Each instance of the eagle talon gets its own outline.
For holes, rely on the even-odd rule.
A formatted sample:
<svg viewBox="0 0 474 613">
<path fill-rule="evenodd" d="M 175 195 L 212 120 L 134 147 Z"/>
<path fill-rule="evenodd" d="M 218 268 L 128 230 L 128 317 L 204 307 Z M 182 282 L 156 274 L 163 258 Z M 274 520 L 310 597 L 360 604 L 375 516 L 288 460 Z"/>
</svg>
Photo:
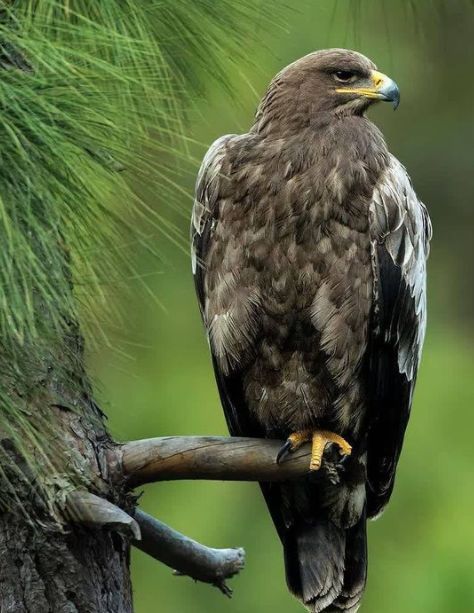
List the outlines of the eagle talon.
<svg viewBox="0 0 474 613">
<path fill-rule="evenodd" d="M 296 451 L 302 445 L 306 442 L 310 441 L 312 437 L 312 432 L 309 430 L 303 430 L 301 431 L 294 432 L 288 436 L 287 440 L 281 448 L 277 455 L 276 462 L 278 465 L 285 456 L 289 453 Z"/>
<path fill-rule="evenodd" d="M 293 451 L 291 441 L 288 439 L 283 445 L 278 452 L 278 453 L 276 457 L 276 464 L 280 464 L 283 459 L 292 451 Z"/>
<path fill-rule="evenodd" d="M 343 466 L 344 467 L 347 463 L 350 454 L 346 454 L 339 450 L 340 457 L 337 463 L 339 466 Z"/>
</svg>

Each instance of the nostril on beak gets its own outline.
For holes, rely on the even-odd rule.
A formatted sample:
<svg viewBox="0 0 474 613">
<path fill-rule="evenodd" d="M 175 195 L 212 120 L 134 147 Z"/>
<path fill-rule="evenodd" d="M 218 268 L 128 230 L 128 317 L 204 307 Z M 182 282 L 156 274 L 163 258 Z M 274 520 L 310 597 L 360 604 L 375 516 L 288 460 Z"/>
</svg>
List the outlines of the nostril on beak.
<svg viewBox="0 0 474 613">
<path fill-rule="evenodd" d="M 373 86 L 375 89 L 379 89 L 383 87 L 386 79 L 386 77 L 384 74 L 374 70 L 371 74 L 371 79 Z"/>
</svg>

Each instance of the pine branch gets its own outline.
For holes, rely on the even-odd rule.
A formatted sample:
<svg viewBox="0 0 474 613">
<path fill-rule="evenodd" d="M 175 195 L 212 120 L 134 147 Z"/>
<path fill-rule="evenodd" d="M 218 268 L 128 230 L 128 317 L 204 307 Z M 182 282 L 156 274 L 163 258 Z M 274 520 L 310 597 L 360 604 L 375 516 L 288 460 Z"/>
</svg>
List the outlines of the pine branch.
<svg viewBox="0 0 474 613">
<path fill-rule="evenodd" d="M 149 483 L 168 480 L 191 479 L 246 481 L 284 481 L 300 478 L 308 473 L 310 461 L 310 445 L 305 445 L 287 456 L 279 465 L 275 462 L 284 441 L 238 437 L 198 436 L 174 436 L 133 441 L 115 447 L 110 450 L 108 458 L 110 477 L 130 489 Z M 199 544 L 139 510 L 133 515 L 140 528 L 142 539 L 133 544 L 159 561 L 175 569 L 179 575 L 187 575 L 194 579 L 215 585 L 227 596 L 231 596 L 231 590 L 224 581 L 238 573 L 244 566 L 244 551 L 240 549 L 211 549 Z M 335 449 L 332 456 L 328 448 L 327 456 L 322 468 L 314 477 L 315 481 L 321 477 L 337 483 L 340 471 L 344 469 L 338 461 Z"/>
<path fill-rule="evenodd" d="M 204 436 L 177 436 L 141 440 L 125 443 L 114 450 L 116 469 L 119 478 L 126 477 L 130 488 L 157 481 L 184 479 L 230 480 L 243 481 L 283 481 L 303 476 L 309 471 L 310 451 L 308 444 L 288 456 L 282 463 L 276 464 L 276 457 L 283 441 L 249 438 Z"/>
<path fill-rule="evenodd" d="M 79 523 L 92 528 L 107 528 L 115 530 L 133 538 L 136 544 L 141 538 L 139 525 L 136 520 L 121 509 L 107 500 L 82 489 L 78 489 L 71 492 L 67 497 L 65 510 L 64 514 L 66 518 L 75 523 Z"/>
<path fill-rule="evenodd" d="M 225 582 L 243 569 L 245 562 L 245 551 L 241 548 L 232 548 L 220 549 L 210 548 L 193 540 L 140 510 L 134 510 L 133 517 L 111 502 L 84 489 L 77 489 L 67 495 L 63 516 L 71 523 L 79 524 L 95 529 L 106 529 L 119 532 L 130 538 L 135 546 L 160 562 L 172 568 L 176 576 L 187 576 L 195 580 L 217 586 L 224 595 L 231 597 L 232 591 Z"/>
<path fill-rule="evenodd" d="M 135 546 L 159 561 L 174 569 L 176 575 L 182 576 L 188 576 L 196 580 L 214 585 L 220 589 L 226 596 L 231 597 L 232 591 L 225 582 L 243 569 L 245 561 L 245 554 L 242 548 L 222 549 L 215 549 L 204 546 L 167 526 L 163 523 L 140 510 L 136 510 L 134 517 L 140 527 L 141 535 L 141 540 L 133 542 Z"/>
</svg>

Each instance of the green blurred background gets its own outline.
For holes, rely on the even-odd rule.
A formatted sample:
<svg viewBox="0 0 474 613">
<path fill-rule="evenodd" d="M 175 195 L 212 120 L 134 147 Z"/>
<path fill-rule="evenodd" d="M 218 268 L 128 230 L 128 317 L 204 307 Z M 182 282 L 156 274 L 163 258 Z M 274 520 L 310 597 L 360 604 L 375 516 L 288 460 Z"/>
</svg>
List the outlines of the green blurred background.
<svg viewBox="0 0 474 613">
<path fill-rule="evenodd" d="M 256 31 L 246 50 L 252 65 L 239 66 L 231 76 L 232 94 L 217 85 L 211 86 L 189 111 L 186 128 L 195 165 L 179 167 L 176 180 L 182 195 L 168 207 L 158 193 L 146 192 L 147 201 L 187 236 L 194 175 L 207 146 L 220 134 L 247 131 L 259 98 L 271 77 L 283 66 L 314 49 L 337 46 L 353 48 L 369 56 L 400 85 L 402 101 L 396 114 L 384 104 L 370 112 L 383 131 L 393 153 L 407 166 L 419 195 L 428 206 L 435 227 L 429 269 L 430 319 L 419 381 L 394 496 L 383 518 L 369 526 L 369 575 L 363 613 L 461 613 L 474 611 L 474 497 L 472 440 L 474 428 L 473 333 L 474 296 L 472 286 L 474 202 L 473 141 L 474 7 L 468 0 L 403 2 L 310 0 L 288 3 L 282 24 Z M 139 276 L 109 290 L 109 299 L 122 306 L 122 322 L 108 331 L 110 345 L 89 355 L 92 369 L 113 436 L 120 440 L 177 434 L 226 434 L 226 429 L 217 394 L 197 307 L 187 252 L 158 234 L 155 239 L 160 259 L 138 244 L 134 250 Z M 132 563 L 136 613 L 263 612 L 297 612 L 301 607 L 286 591 L 281 548 L 256 484 L 180 482 L 149 485 L 140 501 L 141 507 L 179 530 L 211 546 L 244 546 L 248 556 L 245 570 L 230 583 L 236 592 L 229 602 L 214 588 L 170 575 L 172 571 L 134 549 Z M 157 300 L 151 300 L 139 287 L 144 280 Z M 262 2 L 264 8 L 271 11 L 272 3 Z"/>
</svg>

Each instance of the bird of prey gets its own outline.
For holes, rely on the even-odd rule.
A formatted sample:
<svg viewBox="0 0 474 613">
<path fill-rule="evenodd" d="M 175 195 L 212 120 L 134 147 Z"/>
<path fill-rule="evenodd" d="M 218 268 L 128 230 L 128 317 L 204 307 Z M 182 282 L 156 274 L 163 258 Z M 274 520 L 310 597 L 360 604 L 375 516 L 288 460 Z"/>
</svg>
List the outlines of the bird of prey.
<svg viewBox="0 0 474 613">
<path fill-rule="evenodd" d="M 366 520 L 380 515 L 390 497 L 409 414 L 425 330 L 426 312 L 426 262 L 432 229 L 426 209 L 417 197 L 404 167 L 390 154 L 380 130 L 365 117 L 371 103 L 387 100 L 397 107 L 400 92 L 395 82 L 377 70 L 373 62 L 359 53 L 339 48 L 314 52 L 290 64 L 274 77 L 258 108 L 253 125 L 246 134 L 221 136 L 208 150 L 198 175 L 192 221 L 192 248 L 194 279 L 223 407 L 231 435 L 287 439 L 278 460 L 308 440 L 313 448 L 308 474 L 296 481 L 260 484 L 283 546 L 288 587 L 311 612 L 358 610 L 367 574 Z"/>
</svg>

